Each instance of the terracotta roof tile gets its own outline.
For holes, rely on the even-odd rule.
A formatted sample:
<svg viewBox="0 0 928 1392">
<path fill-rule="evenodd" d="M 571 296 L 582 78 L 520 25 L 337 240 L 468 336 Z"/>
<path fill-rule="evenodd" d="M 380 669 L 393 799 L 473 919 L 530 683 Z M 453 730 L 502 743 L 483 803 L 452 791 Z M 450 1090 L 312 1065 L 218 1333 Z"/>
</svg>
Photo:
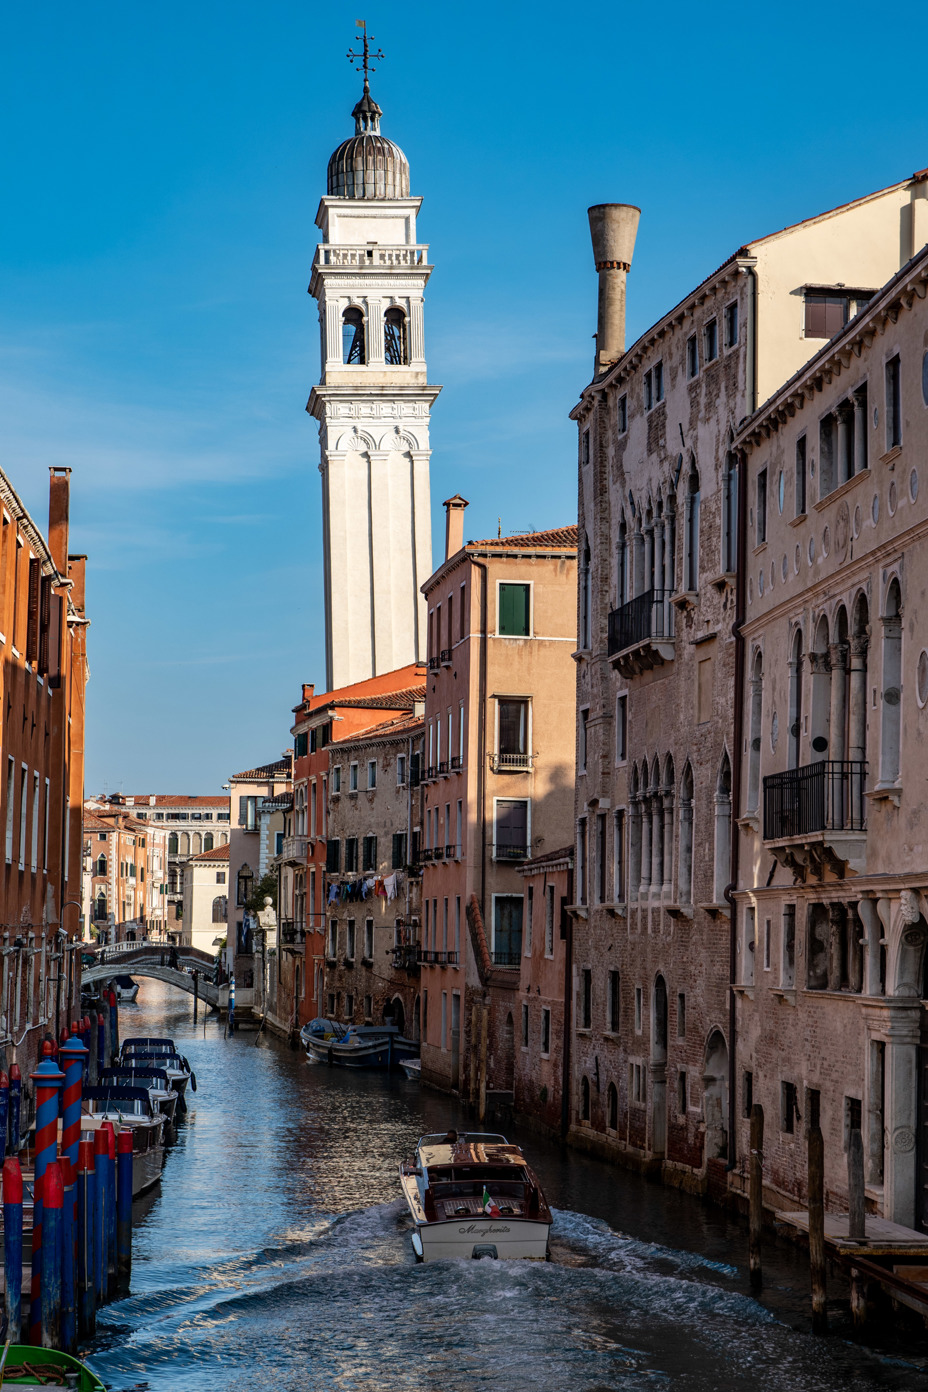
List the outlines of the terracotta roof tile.
<svg viewBox="0 0 928 1392">
<path fill-rule="evenodd" d="M 578 546 L 578 526 L 572 525 L 566 527 L 512 536 L 467 542 L 468 547 L 474 546 L 510 550 L 548 548 L 553 549 L 574 548 Z"/>
<path fill-rule="evenodd" d="M 216 846 L 209 850 L 197 853 L 190 858 L 194 860 L 221 861 L 229 860 L 230 849 L 228 845 Z"/>
<path fill-rule="evenodd" d="M 292 760 L 289 755 L 266 765 L 258 766 L 232 775 L 233 779 L 248 781 L 263 781 L 291 774 Z"/>
<path fill-rule="evenodd" d="M 366 708 L 390 710 L 411 710 L 417 702 L 423 702 L 426 697 L 426 686 L 422 685 L 408 688 L 398 691 L 377 696 L 340 699 L 332 702 L 332 706 L 355 708 Z"/>
</svg>

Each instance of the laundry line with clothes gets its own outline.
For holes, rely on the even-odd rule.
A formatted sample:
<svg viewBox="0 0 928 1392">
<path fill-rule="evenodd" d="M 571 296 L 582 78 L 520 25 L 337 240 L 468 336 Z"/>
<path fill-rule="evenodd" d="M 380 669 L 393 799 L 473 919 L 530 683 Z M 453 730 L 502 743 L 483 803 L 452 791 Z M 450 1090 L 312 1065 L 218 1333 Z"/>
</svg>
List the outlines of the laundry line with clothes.
<svg viewBox="0 0 928 1392">
<path fill-rule="evenodd" d="M 363 877 L 352 880 L 343 880 L 330 881 L 327 898 L 327 905 L 331 906 L 341 903 L 365 902 L 369 899 L 379 898 L 381 902 L 381 912 L 385 911 L 387 904 L 393 902 L 400 894 L 404 881 L 403 873 L 398 871 L 388 876 L 377 876 Z"/>
</svg>

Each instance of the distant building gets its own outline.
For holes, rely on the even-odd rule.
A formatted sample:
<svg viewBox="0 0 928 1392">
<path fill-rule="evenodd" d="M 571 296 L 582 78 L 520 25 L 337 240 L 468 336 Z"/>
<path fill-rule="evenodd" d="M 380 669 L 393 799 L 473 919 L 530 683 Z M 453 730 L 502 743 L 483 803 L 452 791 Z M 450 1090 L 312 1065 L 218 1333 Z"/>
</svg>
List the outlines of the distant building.
<svg viewBox="0 0 928 1392">
<path fill-rule="evenodd" d="M 184 868 L 191 856 L 214 847 L 229 845 L 230 801 L 229 796 L 215 795 L 121 794 L 112 796 L 110 800 L 124 804 L 137 819 L 165 826 L 167 833 L 166 917 L 168 930 L 173 932 L 178 926 L 182 911 L 184 891 Z"/>
<path fill-rule="evenodd" d="M 112 802 L 97 798 L 86 802 L 83 827 L 85 874 L 88 887 L 89 926 L 99 941 L 114 943 L 151 937 L 164 939 L 167 930 L 165 887 L 167 833 L 163 827 L 148 826 L 134 817 L 122 802 Z"/>
<path fill-rule="evenodd" d="M 520 974 L 525 936 L 525 886 L 520 870 L 527 860 L 564 845 L 571 833 L 574 777 L 574 650 L 576 639 L 577 532 L 576 527 L 463 543 L 463 498 L 446 501 L 446 558 L 423 586 L 428 612 L 428 675 L 425 710 L 422 952 L 422 1077 L 435 1086 L 513 1101 L 520 1011 Z"/>
<path fill-rule="evenodd" d="M 519 996 L 513 1102 L 516 1113 L 534 1120 L 551 1133 L 565 1135 L 569 1123 L 572 968 L 571 956 L 574 852 L 570 846 L 532 858 L 520 866 L 525 892 L 523 939 L 518 992 Z"/>
<path fill-rule="evenodd" d="M 177 944 L 192 947 L 214 955 L 227 935 L 229 850 L 228 845 L 218 845 L 192 856 L 185 866 L 184 881 L 183 915 L 175 930 Z"/>
<path fill-rule="evenodd" d="M 736 438 L 750 507 L 743 588 L 743 697 L 738 736 L 739 843 L 734 985 L 737 1034 L 734 1114 L 741 1154 L 747 1153 L 751 1106 L 764 1107 L 764 1180 L 772 1207 L 801 1208 L 806 1192 L 808 1126 L 822 1126 L 827 1207 L 847 1211 L 847 1144 L 853 1128 L 862 1132 L 868 1207 L 883 1218 L 928 1232 L 928 865 L 923 837 L 928 708 L 928 255 L 925 247 L 750 418 Z"/>
<path fill-rule="evenodd" d="M 232 817 L 229 850 L 229 900 L 226 969 L 234 973 L 238 993 L 236 998 L 239 1008 L 251 1007 L 255 983 L 254 936 L 255 924 L 247 904 L 259 882 L 272 870 L 272 862 L 278 851 L 278 838 L 284 831 L 284 812 L 276 809 L 272 815 L 261 815 L 261 805 L 291 791 L 292 759 L 289 752 L 273 762 L 234 774 L 230 779 Z"/>
</svg>

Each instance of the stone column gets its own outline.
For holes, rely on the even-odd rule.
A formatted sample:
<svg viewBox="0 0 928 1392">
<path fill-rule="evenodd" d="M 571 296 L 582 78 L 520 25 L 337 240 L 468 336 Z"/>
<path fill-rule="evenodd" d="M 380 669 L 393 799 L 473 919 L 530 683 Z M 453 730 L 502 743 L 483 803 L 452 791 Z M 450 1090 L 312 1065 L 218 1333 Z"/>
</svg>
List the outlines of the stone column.
<svg viewBox="0 0 928 1392">
<path fill-rule="evenodd" d="M 650 798 L 645 794 L 641 799 L 641 845 L 640 866 L 639 897 L 647 897 L 650 891 L 651 879 L 651 861 L 652 851 L 651 842 L 652 822 L 651 817 Z"/>
<path fill-rule="evenodd" d="M 858 901 L 856 908 L 863 925 L 864 948 L 863 965 L 863 992 L 868 996 L 878 996 L 882 994 L 880 975 L 880 942 L 882 931 L 876 900 L 872 898 L 865 898 Z"/>
<path fill-rule="evenodd" d="M 867 635 L 856 635 L 850 638 L 850 663 L 849 736 L 848 759 L 855 761 L 862 761 L 866 759 L 867 707 L 867 657 L 869 641 Z"/>
<path fill-rule="evenodd" d="M 629 900 L 638 895 L 640 883 L 642 858 L 641 834 L 642 830 L 641 799 L 637 794 L 630 798 L 629 825 L 629 862 L 627 896 Z"/>
<path fill-rule="evenodd" d="M 829 757 L 830 673 L 829 655 L 827 651 L 821 652 L 810 651 L 809 656 L 811 676 L 811 713 L 812 761 L 816 762 Z M 816 749 L 814 743 L 817 737 L 824 737 L 826 744 L 825 749 Z"/>
<path fill-rule="evenodd" d="M 840 991 L 842 987 L 842 969 L 843 943 L 845 931 L 845 908 L 841 902 L 831 902 L 829 906 L 829 928 L 827 970 L 827 990 L 832 991 Z"/>
<path fill-rule="evenodd" d="M 644 528 L 644 567 L 643 590 L 647 591 L 653 588 L 654 564 L 654 526 L 650 524 Z"/>
<path fill-rule="evenodd" d="M 409 355 L 410 365 L 424 364 L 424 306 L 422 297 L 412 297 L 409 302 L 410 314 L 408 327 L 409 331 Z"/>
<path fill-rule="evenodd" d="M 843 402 L 836 409 L 837 427 L 837 455 L 836 486 L 842 485 L 849 478 L 852 465 L 851 452 L 850 429 L 853 418 L 853 409 L 848 402 Z"/>
<path fill-rule="evenodd" d="M 889 1020 L 885 1058 L 885 1095 L 884 1110 L 887 1139 L 884 1174 L 884 1194 L 885 1216 L 894 1222 L 910 1228 L 915 1224 L 917 1095 L 917 1070 L 921 1007 L 917 1000 L 894 998 L 888 1009 Z"/>
<path fill-rule="evenodd" d="M 836 643 L 829 646 L 828 652 L 831 671 L 830 700 L 830 745 L 828 753 L 830 758 L 835 761 L 843 761 L 845 757 L 845 738 L 847 703 L 847 677 L 846 673 L 848 649 L 847 643 Z"/>
<path fill-rule="evenodd" d="M 636 517 L 635 522 L 635 528 L 632 539 L 632 571 L 629 598 L 633 598 L 642 593 L 644 589 L 645 564 L 644 555 L 644 540 L 641 530 L 640 519 Z"/>
<path fill-rule="evenodd" d="M 680 799 L 680 855 L 678 871 L 678 895 L 680 903 L 692 903 L 693 816 L 692 801 Z"/>
<path fill-rule="evenodd" d="M 847 949 L 848 981 L 850 990 L 858 994 L 862 990 L 863 980 L 863 926 L 859 917 L 857 904 L 851 902 L 847 907 Z"/>
<path fill-rule="evenodd" d="M 864 471 L 868 466 L 867 443 L 867 389 L 862 387 L 853 393 L 854 410 L 853 415 L 853 429 L 854 451 L 853 470 L 855 474 Z"/>
<path fill-rule="evenodd" d="M 372 364 L 383 365 L 385 353 L 384 342 L 383 304 L 381 300 L 376 298 L 367 300 L 366 327 L 367 338 L 366 349 L 367 363 Z"/>
<path fill-rule="evenodd" d="M 673 788 L 665 786 L 662 791 L 663 797 L 663 895 L 668 898 L 672 898 L 673 870 Z"/>
<path fill-rule="evenodd" d="M 663 843 L 663 803 L 659 788 L 655 786 L 650 790 L 651 796 L 652 834 L 652 861 L 651 888 L 652 892 L 660 893 L 664 879 L 663 864 L 664 860 Z"/>
</svg>

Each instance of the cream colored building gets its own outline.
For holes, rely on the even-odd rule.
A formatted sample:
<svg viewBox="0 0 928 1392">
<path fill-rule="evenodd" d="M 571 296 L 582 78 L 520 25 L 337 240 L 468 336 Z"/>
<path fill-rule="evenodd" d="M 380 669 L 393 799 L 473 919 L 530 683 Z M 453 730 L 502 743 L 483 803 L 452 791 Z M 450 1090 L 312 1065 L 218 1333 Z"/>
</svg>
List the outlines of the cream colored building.
<svg viewBox="0 0 928 1392">
<path fill-rule="evenodd" d="M 177 944 L 195 948 L 211 954 L 218 950 L 218 945 L 226 938 L 228 914 L 228 890 L 229 846 L 223 845 L 193 856 L 187 861 L 184 874 L 182 919 L 175 929 Z"/>
<path fill-rule="evenodd" d="M 740 1153 L 739 1101 L 730 1085 L 734 1065 L 730 982 L 733 797 L 740 754 L 733 727 L 736 657 L 733 629 L 739 567 L 755 565 L 750 553 L 739 556 L 739 500 L 745 506 L 734 438 L 745 418 L 862 312 L 871 298 L 928 237 L 928 174 L 920 175 L 742 246 L 625 349 L 625 279 L 634 250 L 639 210 L 626 205 L 605 205 L 589 210 L 600 296 L 595 375 L 572 414 L 578 425 L 580 595 L 577 654 L 576 904 L 573 933 L 572 1140 L 690 1186 L 724 1191 Z"/>
<path fill-rule="evenodd" d="M 292 750 L 288 750 L 282 757 L 270 763 L 241 771 L 230 778 L 232 819 L 230 840 L 228 936 L 226 954 L 227 969 L 234 972 L 238 988 L 237 1001 L 240 1007 L 252 1004 L 255 973 L 254 944 L 254 924 L 246 903 L 260 879 L 271 870 L 273 858 L 280 852 L 286 813 L 280 808 L 262 815 L 262 806 L 290 793 L 292 785 Z"/>
<path fill-rule="evenodd" d="M 807 1126 L 818 1119 L 825 1142 L 825 1185 L 830 1207 L 846 1207 L 848 1135 L 855 1126 L 863 1133 L 869 1207 L 896 1222 L 928 1231 L 928 857 L 924 811 L 928 742 L 928 252 L 925 248 L 751 418 L 734 443 L 744 453 L 748 542 L 743 585 L 743 706 L 740 713 L 740 873 L 737 894 L 737 1110 L 742 1147 L 746 1146 L 749 1106 L 759 1102 L 765 1111 L 764 1172 L 770 1202 L 786 1208 L 804 1197 Z"/>
</svg>

